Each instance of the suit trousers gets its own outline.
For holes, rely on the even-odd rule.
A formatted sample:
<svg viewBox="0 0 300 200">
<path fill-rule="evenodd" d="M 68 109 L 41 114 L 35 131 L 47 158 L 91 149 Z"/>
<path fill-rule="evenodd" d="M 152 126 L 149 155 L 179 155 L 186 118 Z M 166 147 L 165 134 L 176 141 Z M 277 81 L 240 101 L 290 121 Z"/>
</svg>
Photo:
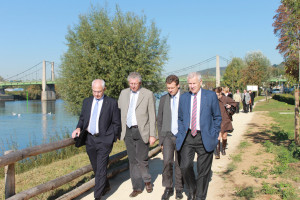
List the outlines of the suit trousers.
<svg viewBox="0 0 300 200">
<path fill-rule="evenodd" d="M 148 161 L 149 159 L 148 155 L 149 151 L 149 143 L 144 143 L 141 136 L 139 131 L 138 128 L 128 128 L 126 125 L 125 143 L 126 145 L 129 162 L 130 173 L 131 183 L 132 181 L 133 190 L 143 190 L 144 186 L 146 182 L 151 182 L 151 176 L 149 172 L 149 165 Z"/>
<path fill-rule="evenodd" d="M 239 109 L 240 103 L 241 102 L 237 102 L 236 111 L 236 113 L 239 113 L 240 107 Z"/>
<path fill-rule="evenodd" d="M 249 105 L 245 103 L 247 102 L 243 101 L 243 110 L 246 114 L 247 113 L 249 109 Z"/>
<path fill-rule="evenodd" d="M 89 134 L 87 134 L 86 143 L 86 150 L 88 155 L 95 175 L 95 179 L 94 196 L 96 198 L 100 198 L 102 195 L 103 190 L 106 185 L 107 183 L 108 185 L 107 176 L 107 166 L 109 158 L 109 155 L 112 149 L 113 145 L 114 144 L 109 144 L 100 142 L 100 143 L 95 141 L 96 137 Z"/>
<path fill-rule="evenodd" d="M 201 132 L 197 132 L 197 135 L 194 137 L 192 136 L 190 131 L 188 131 L 186 138 L 180 151 L 180 166 L 184 180 L 186 186 L 190 193 L 196 194 L 196 200 L 202 200 L 206 199 L 207 192 L 210 179 L 212 162 L 213 156 L 213 151 L 208 153 L 205 149 L 202 141 Z M 193 165 L 193 161 L 196 152 L 197 154 L 197 179 L 195 176 Z"/>
<path fill-rule="evenodd" d="M 172 132 L 167 132 L 162 144 L 163 146 L 163 165 L 162 181 L 162 185 L 167 188 L 173 188 L 173 164 L 175 164 L 175 189 L 178 190 L 182 191 L 183 189 L 183 182 L 182 177 L 181 170 L 179 166 L 178 155 L 176 148 L 176 138 L 173 134 Z M 175 163 L 174 160 L 174 153 L 175 155 Z"/>
</svg>

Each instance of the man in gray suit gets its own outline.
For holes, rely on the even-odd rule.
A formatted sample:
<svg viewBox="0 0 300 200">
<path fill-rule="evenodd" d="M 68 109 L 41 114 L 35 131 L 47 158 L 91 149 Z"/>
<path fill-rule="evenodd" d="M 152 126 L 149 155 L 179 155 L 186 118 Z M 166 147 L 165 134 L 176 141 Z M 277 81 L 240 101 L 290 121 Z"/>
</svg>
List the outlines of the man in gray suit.
<svg viewBox="0 0 300 200">
<path fill-rule="evenodd" d="M 176 150 L 176 135 L 178 131 L 178 109 L 180 94 L 180 90 L 179 79 L 176 75 L 171 75 L 166 78 L 166 84 L 168 93 L 160 98 L 157 120 L 158 133 L 159 137 L 159 143 L 161 146 L 163 154 L 163 163 L 162 184 L 165 188 L 164 194 L 162 196 L 161 200 L 168 200 L 174 194 L 173 185 L 173 174 L 174 152 L 175 154 L 175 179 L 176 199 L 183 199 L 182 191 L 183 193 L 183 180 L 179 164 L 178 154 Z"/>
<path fill-rule="evenodd" d="M 247 94 L 247 90 L 244 90 L 244 91 L 241 96 L 243 104 L 243 107 L 244 113 L 248 113 L 249 109 L 249 105 L 251 97 L 250 96 L 248 92 Z"/>
<path fill-rule="evenodd" d="M 148 193 L 153 192 L 153 187 L 151 183 L 151 176 L 149 172 L 148 157 L 149 145 L 153 145 L 156 140 L 156 125 L 155 102 L 155 98 L 153 94 L 150 90 L 141 87 L 142 79 L 140 74 L 136 72 L 131 72 L 128 77 L 129 88 L 122 90 L 118 102 L 119 107 L 121 111 L 121 120 L 122 126 L 121 139 L 125 139 L 129 162 L 130 174 L 133 190 L 129 197 L 135 197 L 142 192 L 144 185 Z"/>
</svg>

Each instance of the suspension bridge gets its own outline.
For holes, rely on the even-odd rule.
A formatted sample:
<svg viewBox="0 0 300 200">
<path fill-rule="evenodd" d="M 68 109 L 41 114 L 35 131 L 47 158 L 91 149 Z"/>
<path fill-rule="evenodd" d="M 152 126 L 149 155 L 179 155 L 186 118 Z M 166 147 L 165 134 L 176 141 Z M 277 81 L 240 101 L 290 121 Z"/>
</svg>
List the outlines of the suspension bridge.
<svg viewBox="0 0 300 200">
<path fill-rule="evenodd" d="M 7 78 L 2 82 L 0 82 L 0 94 L 2 94 L 0 97 L 3 100 L 12 99 L 6 98 L 8 96 L 4 96 L 6 88 L 10 87 L 34 85 L 42 85 L 42 89 L 41 98 L 42 101 L 46 100 L 56 100 L 55 87 L 55 79 L 54 66 L 54 62 L 46 61 L 45 60 L 29 68 L 22 72 Z M 51 68 L 47 67 L 47 63 L 49 65 L 50 63 Z"/>
<path fill-rule="evenodd" d="M 41 100 L 56 100 L 55 89 L 55 83 L 54 62 L 46 61 L 44 60 L 27 69 L 22 72 L 4 79 L 4 81 L 0 83 L 0 95 L 0 100 L 4 98 L 2 94 L 5 94 L 5 89 L 11 87 L 34 85 L 42 85 L 42 91 Z M 221 73 L 220 72 L 220 63 L 223 66 L 228 66 L 229 60 L 221 56 L 217 55 L 192 65 L 178 69 L 173 70 L 175 71 L 164 72 L 162 75 L 165 77 L 171 74 L 175 74 L 180 78 L 180 82 L 186 82 L 186 76 L 189 72 L 196 71 L 201 71 L 203 75 L 208 75 L 204 78 L 214 80 L 216 81 L 216 86 L 220 86 Z"/>
</svg>

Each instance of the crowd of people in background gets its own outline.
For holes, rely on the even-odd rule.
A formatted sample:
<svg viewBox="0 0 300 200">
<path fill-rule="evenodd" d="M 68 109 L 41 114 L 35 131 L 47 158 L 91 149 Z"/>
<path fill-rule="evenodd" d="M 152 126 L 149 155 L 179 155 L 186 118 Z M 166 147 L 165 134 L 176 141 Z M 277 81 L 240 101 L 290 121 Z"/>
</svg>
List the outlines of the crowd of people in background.
<svg viewBox="0 0 300 200">
<path fill-rule="evenodd" d="M 127 78 L 129 87 L 121 91 L 118 101 L 105 95 L 105 80 L 97 79 L 92 82 L 92 90 L 93 96 L 84 99 L 81 114 L 76 128 L 72 134 L 73 139 L 85 133 L 86 151 L 89 157 L 95 176 L 94 198 L 98 200 L 110 190 L 110 185 L 106 177 L 108 159 L 114 143 L 117 139 L 124 140 L 127 150 L 132 191 L 128 196 L 132 198 L 138 196 L 144 189 L 149 193 L 153 192 L 153 187 L 148 160 L 149 146 L 153 145 L 157 138 L 157 131 L 163 156 L 162 185 L 165 189 L 161 199 L 168 200 L 174 193 L 175 188 L 176 199 L 183 199 L 183 189 L 187 188 L 188 196 L 187 200 L 206 199 L 214 151 L 216 159 L 220 159 L 220 152 L 226 156 L 227 134 L 233 132 L 232 115 L 239 112 L 239 104 L 243 102 L 243 109 L 245 113 L 252 112 L 253 108 L 254 96 L 251 90 L 247 93 L 246 89 L 241 95 L 238 89 L 233 96 L 228 87 L 218 87 L 211 91 L 202 88 L 202 79 L 200 73 L 194 72 L 188 74 L 187 79 L 189 91 L 184 93 L 180 88 L 179 79 L 176 75 L 167 76 L 165 83 L 168 93 L 161 97 L 157 117 L 156 117 L 154 92 L 142 87 L 142 76 L 136 72 L 131 72 Z M 197 173 L 194 172 L 194 159 L 197 153 Z M 175 176 L 175 185 L 173 181 L 173 172 Z"/>
</svg>

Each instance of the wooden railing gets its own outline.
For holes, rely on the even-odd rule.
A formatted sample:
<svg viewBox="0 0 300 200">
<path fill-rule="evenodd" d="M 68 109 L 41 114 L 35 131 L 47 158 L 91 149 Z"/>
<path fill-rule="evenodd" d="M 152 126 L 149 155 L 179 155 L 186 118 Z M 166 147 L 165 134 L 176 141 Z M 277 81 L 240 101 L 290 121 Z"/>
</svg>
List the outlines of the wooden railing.
<svg viewBox="0 0 300 200">
<path fill-rule="evenodd" d="M 28 148 L 22 150 L 14 151 L 7 151 L 4 156 L 0 157 L 0 167 L 5 167 L 5 198 L 8 200 L 24 199 L 28 199 L 43 193 L 57 188 L 85 174 L 92 171 L 92 166 L 90 165 L 85 166 L 70 173 L 60 177 L 37 186 L 19 193 L 15 194 L 15 163 L 26 158 L 44 153 L 50 152 L 55 150 L 64 148 L 71 145 L 74 145 L 74 140 L 71 138 L 60 141 L 41 145 Z M 59 199 L 72 199 L 78 196 L 88 190 L 94 187 L 95 183 L 94 178 L 88 182 L 58 198 Z M 124 171 L 128 169 L 128 161 L 119 166 L 108 170 L 107 177 L 110 178 L 119 173 Z M 109 157 L 109 161 L 108 166 L 119 161 L 124 157 L 127 156 L 127 151 L 123 151 Z M 160 151 L 160 147 L 158 146 L 149 152 L 149 158 L 156 154 Z"/>
</svg>

